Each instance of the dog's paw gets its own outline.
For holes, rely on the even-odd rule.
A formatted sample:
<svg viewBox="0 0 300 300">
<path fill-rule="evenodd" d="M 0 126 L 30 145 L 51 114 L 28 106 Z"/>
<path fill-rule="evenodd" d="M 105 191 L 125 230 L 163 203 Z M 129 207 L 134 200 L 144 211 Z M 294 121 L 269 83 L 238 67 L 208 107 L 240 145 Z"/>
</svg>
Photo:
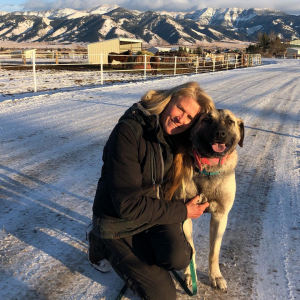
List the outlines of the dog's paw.
<svg viewBox="0 0 300 300">
<path fill-rule="evenodd" d="M 208 200 L 206 196 L 202 193 L 199 195 L 199 199 L 197 203 L 199 204 L 203 204 L 207 202 Z"/>
<path fill-rule="evenodd" d="M 213 288 L 217 288 L 221 290 L 222 291 L 228 290 L 227 289 L 227 284 L 226 280 L 222 277 L 214 278 L 210 277 L 210 281 L 211 285 Z"/>
<path fill-rule="evenodd" d="M 187 286 L 189 287 L 192 286 L 192 279 L 191 274 L 186 274 L 184 273 L 182 277 L 182 278 L 186 285 Z"/>
</svg>

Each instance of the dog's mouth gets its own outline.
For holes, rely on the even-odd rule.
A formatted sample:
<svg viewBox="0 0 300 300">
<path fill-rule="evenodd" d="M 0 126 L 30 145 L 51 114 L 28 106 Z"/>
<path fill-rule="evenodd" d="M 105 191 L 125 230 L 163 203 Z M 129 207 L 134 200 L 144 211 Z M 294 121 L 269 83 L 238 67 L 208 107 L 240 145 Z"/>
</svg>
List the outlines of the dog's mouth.
<svg viewBox="0 0 300 300">
<path fill-rule="evenodd" d="M 223 141 L 215 141 L 211 142 L 202 140 L 200 144 L 196 142 L 196 144 L 194 141 L 194 146 L 197 151 L 203 155 L 209 157 L 221 157 L 225 155 L 229 154 L 230 150 L 231 149 L 234 142 L 235 141 L 231 140 L 226 143 Z"/>
<path fill-rule="evenodd" d="M 214 152 L 219 153 L 221 153 L 225 151 L 227 147 L 226 148 L 226 144 L 222 143 L 214 143 L 212 144 L 211 145 L 211 146 Z"/>
</svg>

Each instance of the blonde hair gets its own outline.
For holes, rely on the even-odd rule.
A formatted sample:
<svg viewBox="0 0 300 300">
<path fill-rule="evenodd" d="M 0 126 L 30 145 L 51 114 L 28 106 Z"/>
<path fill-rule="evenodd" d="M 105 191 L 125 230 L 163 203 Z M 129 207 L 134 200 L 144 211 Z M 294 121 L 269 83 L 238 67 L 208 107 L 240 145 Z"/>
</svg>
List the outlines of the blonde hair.
<svg viewBox="0 0 300 300">
<path fill-rule="evenodd" d="M 159 115 L 166 107 L 172 98 L 176 97 L 180 98 L 185 97 L 191 97 L 199 104 L 201 113 L 205 113 L 210 111 L 214 109 L 214 105 L 213 101 L 209 95 L 201 88 L 197 82 L 190 82 L 171 88 L 167 90 L 151 90 L 144 94 L 141 100 L 142 104 L 151 114 L 155 114 Z"/>
<path fill-rule="evenodd" d="M 170 180 L 164 192 L 164 198 L 170 201 L 172 198 L 176 190 L 181 186 L 183 194 L 183 200 L 186 200 L 185 188 L 189 181 L 191 181 L 193 176 L 193 162 L 191 157 L 188 151 L 189 151 L 187 145 L 182 145 L 178 147 L 175 155 L 172 166 L 168 173 L 169 180 Z"/>
<path fill-rule="evenodd" d="M 165 90 L 149 90 L 141 99 L 142 104 L 150 113 L 159 115 L 166 107 L 173 97 L 191 97 L 200 105 L 200 114 L 207 113 L 213 110 L 215 106 L 210 96 L 201 88 L 197 82 L 190 82 Z M 191 180 L 193 173 L 193 162 L 188 152 L 188 147 L 185 143 L 177 148 L 172 167 L 169 172 L 170 178 L 170 184 L 165 193 L 165 200 L 171 200 L 173 195 L 176 190 L 180 185 L 185 191 L 185 186 L 188 181 Z"/>
</svg>

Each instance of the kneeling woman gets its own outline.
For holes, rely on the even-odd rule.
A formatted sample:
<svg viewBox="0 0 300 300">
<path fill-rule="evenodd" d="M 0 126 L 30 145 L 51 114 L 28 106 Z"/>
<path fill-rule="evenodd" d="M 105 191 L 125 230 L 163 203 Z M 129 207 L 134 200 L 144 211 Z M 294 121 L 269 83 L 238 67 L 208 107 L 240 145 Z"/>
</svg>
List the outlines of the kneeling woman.
<svg viewBox="0 0 300 300">
<path fill-rule="evenodd" d="M 107 271 L 107 259 L 116 272 L 133 291 L 143 299 L 163 300 L 176 299 L 176 288 L 168 271 L 175 270 L 180 270 L 188 266 L 192 256 L 192 250 L 185 238 L 181 228 L 181 222 L 188 218 L 198 218 L 209 204 L 197 205 L 198 195 L 187 204 L 175 201 L 166 201 L 160 197 L 160 189 L 164 176 L 171 167 L 173 160 L 173 153 L 177 140 L 181 138 L 188 138 L 190 128 L 202 113 L 212 110 L 214 106 L 213 101 L 199 86 L 196 82 L 190 82 L 167 90 L 149 91 L 142 97 L 141 101 L 135 104 L 124 113 L 110 135 L 103 152 L 103 165 L 93 205 L 93 226 L 88 235 L 89 243 L 88 259 L 95 268 L 101 271 Z"/>
</svg>

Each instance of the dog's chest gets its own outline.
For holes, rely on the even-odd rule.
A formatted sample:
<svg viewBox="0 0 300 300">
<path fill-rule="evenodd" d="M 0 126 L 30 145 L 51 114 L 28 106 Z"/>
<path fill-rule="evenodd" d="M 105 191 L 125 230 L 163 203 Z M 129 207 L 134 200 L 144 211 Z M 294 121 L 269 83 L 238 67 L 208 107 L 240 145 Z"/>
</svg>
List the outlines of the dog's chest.
<svg viewBox="0 0 300 300">
<path fill-rule="evenodd" d="M 222 189 L 223 183 L 223 176 L 219 175 L 202 175 L 204 174 L 195 173 L 192 185 L 195 186 L 191 189 L 192 193 L 196 188 L 198 194 L 203 193 L 204 193 L 206 197 L 210 200 L 214 199 L 216 195 L 218 195 Z"/>
</svg>

